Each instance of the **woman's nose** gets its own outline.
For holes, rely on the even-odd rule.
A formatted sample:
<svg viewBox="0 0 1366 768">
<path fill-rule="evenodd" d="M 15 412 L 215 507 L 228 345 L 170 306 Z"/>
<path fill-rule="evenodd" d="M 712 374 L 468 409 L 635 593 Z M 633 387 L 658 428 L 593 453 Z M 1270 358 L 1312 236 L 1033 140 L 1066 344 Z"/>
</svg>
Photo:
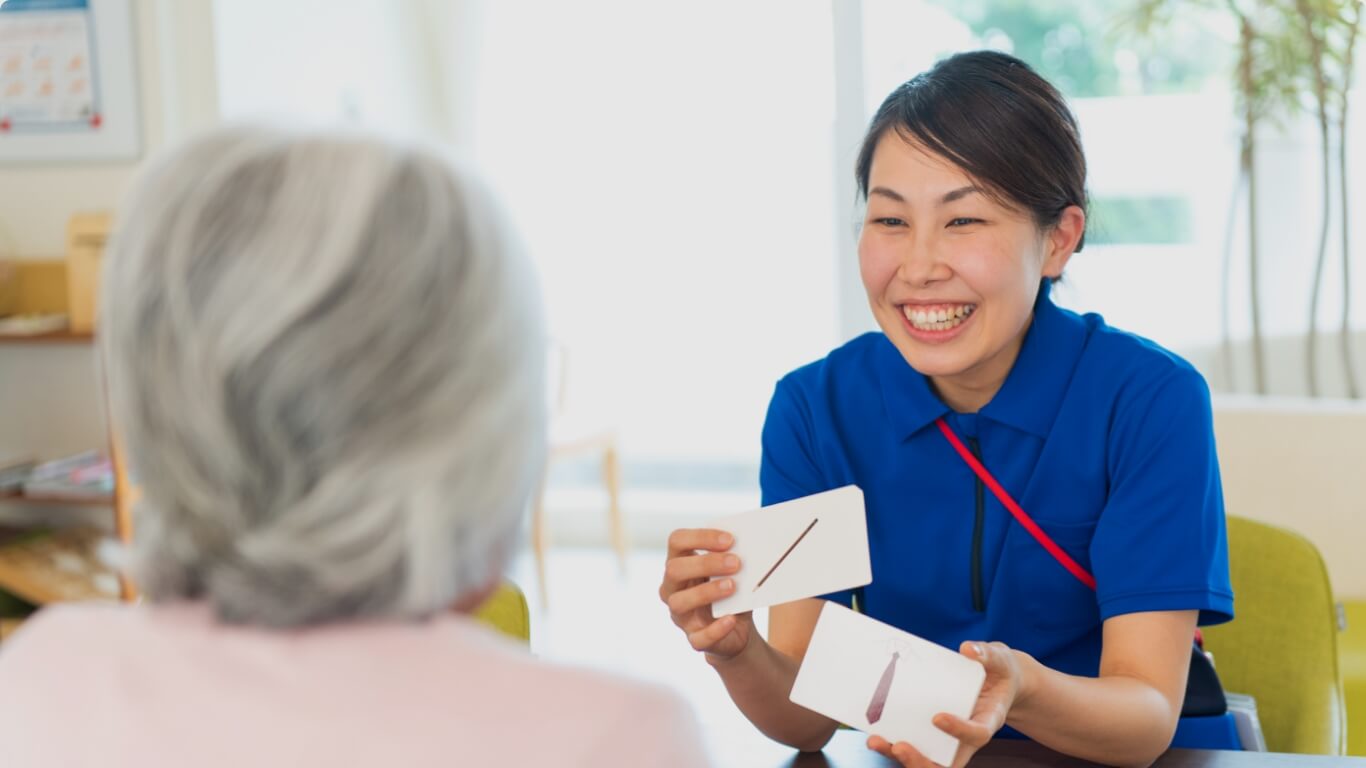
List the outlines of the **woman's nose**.
<svg viewBox="0 0 1366 768">
<path fill-rule="evenodd" d="M 898 277 L 909 284 L 918 286 L 926 285 L 946 279 L 953 274 L 948 264 L 939 255 L 936 249 L 923 242 L 913 241 L 907 243 L 904 250 L 901 254 L 898 269 Z"/>
</svg>

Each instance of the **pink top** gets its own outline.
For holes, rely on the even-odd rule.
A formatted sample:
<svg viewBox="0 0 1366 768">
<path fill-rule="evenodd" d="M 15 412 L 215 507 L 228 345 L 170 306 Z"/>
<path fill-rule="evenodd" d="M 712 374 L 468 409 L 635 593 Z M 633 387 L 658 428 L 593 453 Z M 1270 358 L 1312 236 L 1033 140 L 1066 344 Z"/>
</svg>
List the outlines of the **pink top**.
<svg viewBox="0 0 1366 768">
<path fill-rule="evenodd" d="M 0 647 L 0 762 L 7 766 L 42 767 L 317 765 L 338 768 L 349 766 L 708 766 L 694 714 L 680 698 L 658 687 L 536 661 L 525 650 L 464 617 L 446 616 L 423 623 L 371 623 L 282 632 L 217 624 L 205 605 L 186 604 L 161 606 L 71 605 L 45 608 Z"/>
</svg>

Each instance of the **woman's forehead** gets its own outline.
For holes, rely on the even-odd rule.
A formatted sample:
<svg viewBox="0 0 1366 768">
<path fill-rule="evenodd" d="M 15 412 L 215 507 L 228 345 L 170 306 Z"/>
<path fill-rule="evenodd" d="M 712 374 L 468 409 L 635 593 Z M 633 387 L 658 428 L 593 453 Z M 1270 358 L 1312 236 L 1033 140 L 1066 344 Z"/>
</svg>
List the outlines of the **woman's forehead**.
<svg viewBox="0 0 1366 768">
<path fill-rule="evenodd" d="M 1024 211 L 998 188 L 972 175 L 951 160 L 929 149 L 922 143 L 891 130 L 879 139 L 874 152 L 868 180 L 868 201 L 880 199 L 900 204 L 941 208 L 959 200 L 979 200 L 995 207 L 1004 214 L 1016 217 L 1025 216 Z"/>
<path fill-rule="evenodd" d="M 869 184 L 870 189 L 885 184 L 905 195 L 912 191 L 918 196 L 925 195 L 938 196 L 966 186 L 979 186 L 967 172 L 947 158 L 931 151 L 921 143 L 907 139 L 895 131 L 887 131 L 878 141 L 872 157 Z M 903 186 L 908 189 L 896 189 Z"/>
</svg>

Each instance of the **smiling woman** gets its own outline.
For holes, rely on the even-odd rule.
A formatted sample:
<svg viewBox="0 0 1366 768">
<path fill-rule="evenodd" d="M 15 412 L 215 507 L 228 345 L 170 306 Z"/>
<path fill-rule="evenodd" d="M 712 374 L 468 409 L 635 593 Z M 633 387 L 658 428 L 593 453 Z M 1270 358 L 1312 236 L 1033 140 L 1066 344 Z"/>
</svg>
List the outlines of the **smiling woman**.
<svg viewBox="0 0 1366 768">
<path fill-rule="evenodd" d="M 933 377 L 939 395 L 958 411 L 973 412 L 985 405 L 1000 386 L 1018 354 L 1041 277 L 1055 280 L 1084 241 L 1086 165 L 1075 120 L 1052 87 L 1034 88 L 1040 80 L 1029 68 L 986 64 L 993 55 L 982 54 L 982 65 L 939 68 L 934 77 L 924 74 L 895 89 L 875 116 L 857 162 L 856 177 L 868 204 L 859 250 L 862 276 L 876 320 L 912 368 Z M 953 109 L 941 109 L 952 93 Z"/>
<path fill-rule="evenodd" d="M 860 181 L 868 191 L 867 216 L 859 248 L 861 272 L 875 319 L 912 368 L 932 377 L 940 396 L 958 411 L 975 412 L 992 398 L 1017 356 L 1042 277 L 1058 278 L 1080 239 L 1086 216 L 1077 204 L 1067 206 L 1043 229 L 1033 215 L 985 182 L 980 186 L 965 171 L 926 148 L 929 142 L 886 127 L 867 155 L 869 167 L 874 150 L 879 160 Z"/>
<path fill-rule="evenodd" d="M 772 608 L 767 639 L 759 636 L 748 613 L 715 619 L 712 608 L 734 579 L 706 580 L 747 567 L 726 556 L 731 544 L 719 530 L 675 531 L 661 591 L 675 622 L 715 667 L 737 705 L 765 734 L 803 749 L 819 748 L 837 728 L 835 722 L 786 699 L 826 599 L 858 608 L 870 616 L 960 652 L 986 666 L 986 683 L 970 720 L 940 713 L 933 723 L 960 741 L 955 767 L 996 735 L 1032 738 L 1067 754 L 1116 765 L 1149 763 L 1169 746 L 1236 747 L 1229 718 L 1181 718 L 1194 626 L 1227 621 L 1232 615 L 1222 503 L 1207 387 L 1191 366 L 1147 340 L 1110 328 L 1099 315 L 1080 316 L 1057 307 L 1048 294 L 1084 238 L 1086 165 L 1074 117 L 1056 90 L 1022 62 L 1004 53 L 978 52 L 954 55 L 894 90 L 872 120 L 855 172 L 868 206 L 858 247 L 862 281 L 881 332 L 861 336 L 780 380 L 765 419 L 760 483 L 768 505 L 851 484 L 864 489 L 873 580 L 867 587 Z M 869 746 L 912 766 L 930 765 L 911 745 L 870 737 Z"/>
</svg>

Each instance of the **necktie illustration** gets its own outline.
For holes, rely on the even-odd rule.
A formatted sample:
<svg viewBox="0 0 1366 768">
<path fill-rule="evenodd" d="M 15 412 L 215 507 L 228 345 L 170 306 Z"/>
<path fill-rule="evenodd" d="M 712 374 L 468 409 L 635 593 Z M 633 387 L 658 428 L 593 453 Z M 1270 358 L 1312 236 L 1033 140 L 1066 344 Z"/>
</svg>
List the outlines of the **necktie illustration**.
<svg viewBox="0 0 1366 768">
<path fill-rule="evenodd" d="M 883 673 L 866 712 L 867 721 L 870 725 L 876 723 L 881 719 L 894 676 L 899 653 L 894 652 L 891 659 Z"/>
</svg>

